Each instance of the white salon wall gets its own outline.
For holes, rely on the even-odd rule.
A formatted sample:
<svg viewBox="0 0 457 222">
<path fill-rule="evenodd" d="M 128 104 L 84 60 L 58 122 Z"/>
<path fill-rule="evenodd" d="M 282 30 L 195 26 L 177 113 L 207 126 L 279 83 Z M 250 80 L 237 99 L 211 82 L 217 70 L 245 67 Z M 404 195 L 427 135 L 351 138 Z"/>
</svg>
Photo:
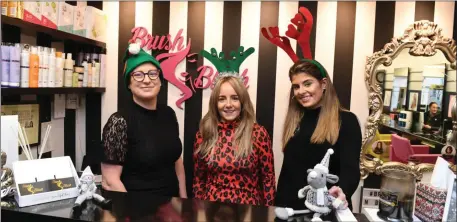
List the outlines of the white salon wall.
<svg viewBox="0 0 457 222">
<path fill-rule="evenodd" d="M 106 45 L 107 49 L 107 56 L 106 60 L 108 65 L 107 66 L 105 82 L 106 86 L 106 90 L 102 97 L 102 102 L 101 100 L 102 107 L 101 109 L 102 115 L 101 119 L 102 123 L 102 131 L 104 126 L 111 114 L 117 111 L 117 107 L 118 77 L 117 78 L 118 72 L 118 42 L 119 36 L 114 33 L 119 33 L 119 2 L 111 1 L 103 1 L 103 10 L 107 15 L 109 19 L 107 21 L 107 30 L 109 30 L 110 35 L 107 35 Z"/>
</svg>

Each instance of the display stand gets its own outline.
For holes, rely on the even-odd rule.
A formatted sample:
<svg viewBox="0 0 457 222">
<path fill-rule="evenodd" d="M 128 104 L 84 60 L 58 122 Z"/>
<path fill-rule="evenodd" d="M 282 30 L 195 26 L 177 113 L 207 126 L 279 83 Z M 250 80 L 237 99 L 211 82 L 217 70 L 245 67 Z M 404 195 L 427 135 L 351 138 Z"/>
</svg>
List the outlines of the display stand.
<svg viewBox="0 0 457 222">
<path fill-rule="evenodd" d="M 13 174 L 15 175 L 16 189 L 15 198 L 20 208 L 23 207 L 60 200 L 77 197 L 78 195 L 78 190 L 79 178 L 70 157 L 66 156 L 65 157 L 61 157 L 22 161 L 17 161 L 13 163 Z"/>
</svg>

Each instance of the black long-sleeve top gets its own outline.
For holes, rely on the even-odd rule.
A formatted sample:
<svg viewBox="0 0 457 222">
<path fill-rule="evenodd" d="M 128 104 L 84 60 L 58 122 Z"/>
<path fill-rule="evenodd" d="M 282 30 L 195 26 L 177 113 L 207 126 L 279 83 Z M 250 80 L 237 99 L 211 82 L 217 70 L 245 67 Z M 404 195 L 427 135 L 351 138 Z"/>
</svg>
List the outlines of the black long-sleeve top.
<svg viewBox="0 0 457 222">
<path fill-rule="evenodd" d="M 132 101 L 120 111 L 112 114 L 104 127 L 102 142 L 104 153 L 102 162 L 109 164 L 119 165 L 123 166 L 121 179 L 127 191 L 150 191 L 158 195 L 173 196 L 179 196 L 179 184 L 175 169 L 175 162 L 180 158 L 182 150 L 181 142 L 179 138 L 178 122 L 175 113 L 171 107 L 164 105 L 158 104 L 156 110 L 152 110 L 146 109 Z"/>
<path fill-rule="evenodd" d="M 304 200 L 298 198 L 298 190 L 307 185 L 307 169 L 313 169 L 316 164 L 320 163 L 329 148 L 334 149 L 334 154 L 330 156 L 329 169 L 329 173 L 339 176 L 339 182 L 336 184 L 327 184 L 328 189 L 335 185 L 340 187 L 346 195 L 348 203 L 351 204 L 351 197 L 357 188 L 360 180 L 360 169 L 359 165 L 360 159 L 360 152 L 362 140 L 361 129 L 357 118 L 353 113 L 346 111 L 340 111 L 340 125 L 341 125 L 337 142 L 333 145 L 327 142 L 320 144 L 312 144 L 310 141 L 317 124 L 320 108 L 312 110 L 307 109 L 294 136 L 288 142 L 284 150 L 284 157 L 278 184 L 275 202 L 275 206 L 290 207 L 294 209 L 305 209 Z"/>
</svg>

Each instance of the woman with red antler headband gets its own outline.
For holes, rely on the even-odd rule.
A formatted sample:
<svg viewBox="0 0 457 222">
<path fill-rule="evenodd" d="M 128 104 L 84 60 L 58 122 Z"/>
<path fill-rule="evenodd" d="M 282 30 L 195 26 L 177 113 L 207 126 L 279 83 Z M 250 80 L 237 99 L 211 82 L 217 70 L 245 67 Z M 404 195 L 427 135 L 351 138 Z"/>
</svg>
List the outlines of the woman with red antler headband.
<svg viewBox="0 0 457 222">
<path fill-rule="evenodd" d="M 329 173 L 339 177 L 338 186 L 334 186 L 327 192 L 343 201 L 350 198 L 357 188 L 360 178 L 359 164 L 361 141 L 361 129 L 357 117 L 352 113 L 341 107 L 334 87 L 324 67 L 318 62 L 312 59 L 309 44 L 309 36 L 313 22 L 312 16 L 306 8 L 301 7 L 289 26 L 286 35 L 291 38 L 296 39 L 302 50 L 305 59 L 300 59 L 294 52 L 287 37 L 279 35 L 278 27 L 269 27 L 270 35 L 264 27 L 261 33 L 271 42 L 284 50 L 295 63 L 289 70 L 289 76 L 291 83 L 289 106 L 285 121 L 282 140 L 284 157 L 278 183 L 275 201 L 275 206 L 288 207 L 297 210 L 304 209 L 305 205 L 297 194 L 300 189 L 307 185 L 307 169 L 311 169 L 322 160 L 329 148 L 335 150 L 329 161 Z"/>
</svg>

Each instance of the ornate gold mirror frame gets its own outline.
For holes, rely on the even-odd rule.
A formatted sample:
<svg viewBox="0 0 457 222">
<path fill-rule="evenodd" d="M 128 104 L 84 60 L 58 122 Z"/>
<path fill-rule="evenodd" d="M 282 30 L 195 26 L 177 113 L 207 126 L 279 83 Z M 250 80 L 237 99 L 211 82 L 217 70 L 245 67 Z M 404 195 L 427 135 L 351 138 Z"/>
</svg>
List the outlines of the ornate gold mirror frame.
<svg viewBox="0 0 457 222">
<path fill-rule="evenodd" d="M 395 169 L 407 171 L 413 173 L 417 179 L 421 178 L 423 172 L 429 172 L 433 170 L 433 164 L 405 164 L 397 162 L 388 162 L 384 164 L 382 160 L 375 158 L 371 159 L 365 155 L 365 147 L 373 140 L 379 126 L 383 109 L 383 98 L 381 85 L 373 79 L 376 78 L 375 71 L 379 65 L 390 66 L 395 58 L 398 56 L 403 49 L 409 48 L 409 53 L 414 56 L 432 56 L 436 54 L 438 50 L 442 51 L 446 58 L 450 63 L 454 70 L 456 66 L 456 46 L 455 41 L 451 38 L 442 37 L 441 30 L 436 23 L 425 20 L 415 22 L 407 28 L 402 37 L 394 37 L 390 42 L 386 44 L 382 50 L 376 52 L 371 56 L 367 58 L 365 70 L 365 81 L 367 85 L 369 93 L 369 104 L 370 114 L 368 118 L 364 135 L 360 157 L 360 165 L 361 179 L 364 179 L 371 173 L 381 174 L 384 170 L 391 169 Z M 455 118 L 455 105 L 454 103 L 453 118 L 453 129 L 454 141 L 456 141 L 457 120 Z"/>
</svg>

